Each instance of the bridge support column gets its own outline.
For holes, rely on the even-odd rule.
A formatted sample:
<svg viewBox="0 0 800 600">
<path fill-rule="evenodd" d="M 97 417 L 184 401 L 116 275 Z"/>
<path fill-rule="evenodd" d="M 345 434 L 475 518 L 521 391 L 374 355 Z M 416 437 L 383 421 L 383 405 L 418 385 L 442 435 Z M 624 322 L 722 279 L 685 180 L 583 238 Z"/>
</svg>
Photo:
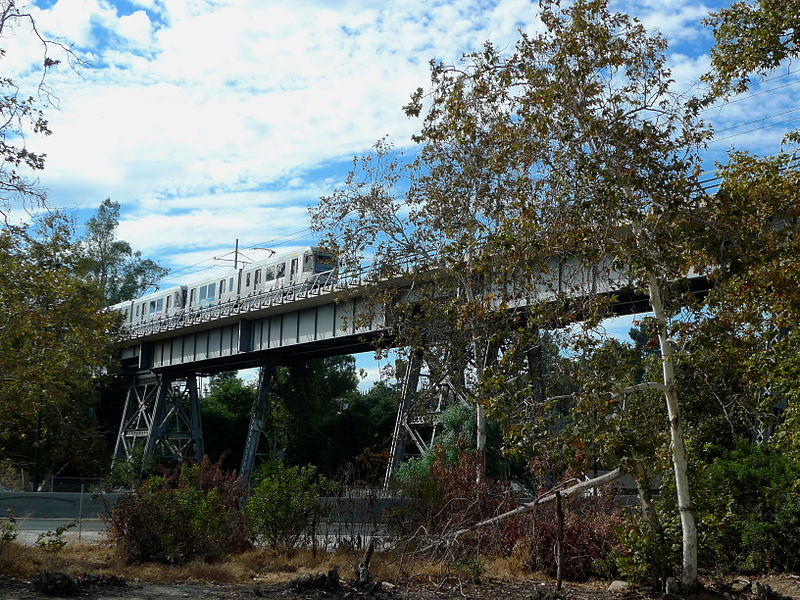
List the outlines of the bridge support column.
<svg viewBox="0 0 800 600">
<path fill-rule="evenodd" d="M 260 370 L 258 394 L 254 413 L 251 419 L 239 474 L 246 488 L 249 484 L 262 435 L 266 433 L 266 422 L 269 408 L 267 400 L 275 374 L 275 365 L 267 362 Z"/>
<path fill-rule="evenodd" d="M 156 452 L 164 457 L 180 460 L 189 459 L 201 460 L 204 452 L 196 373 L 148 373 L 133 376 L 129 386 L 114 455 L 114 464 L 123 461 L 141 461 L 142 472 L 150 459 Z"/>
<path fill-rule="evenodd" d="M 395 425 L 392 437 L 389 460 L 384 481 L 384 489 L 388 489 L 395 472 L 405 457 L 406 437 L 408 431 L 410 431 L 409 418 L 415 407 L 415 401 L 423 359 L 421 353 L 415 352 L 411 356 L 406 369 Z"/>
</svg>

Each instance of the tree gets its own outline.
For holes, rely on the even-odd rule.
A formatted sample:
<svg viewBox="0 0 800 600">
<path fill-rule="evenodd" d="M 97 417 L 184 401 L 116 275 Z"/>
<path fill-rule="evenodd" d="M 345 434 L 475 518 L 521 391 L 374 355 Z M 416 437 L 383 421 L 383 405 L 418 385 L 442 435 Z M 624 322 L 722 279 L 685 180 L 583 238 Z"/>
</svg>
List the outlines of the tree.
<svg viewBox="0 0 800 600">
<path fill-rule="evenodd" d="M 224 452 L 231 452 L 226 461 L 234 465 L 240 465 L 244 440 L 246 440 L 249 423 L 258 392 L 254 386 L 246 383 L 233 372 L 224 372 L 210 378 L 208 394 L 201 399 L 201 409 L 204 434 L 204 449 L 213 461 L 220 460 Z"/>
<path fill-rule="evenodd" d="M 778 67 L 784 60 L 798 56 L 800 37 L 800 3 L 796 0 L 755 0 L 754 2 L 736 1 L 729 7 L 711 14 L 705 23 L 713 28 L 716 43 L 711 52 L 712 72 L 704 77 L 712 86 L 710 99 L 714 101 L 732 92 L 739 93 L 747 90 L 752 73 L 764 74 Z"/>
<path fill-rule="evenodd" d="M 1 0 L 0 5 L 0 43 L 10 34 L 23 27 L 28 27 L 31 34 L 44 46 L 40 63 L 41 75 L 37 88 L 38 100 L 32 95 L 27 95 L 11 77 L 4 76 L 0 78 L 0 166 L 0 214 L 4 221 L 8 219 L 9 211 L 16 207 L 31 208 L 40 208 L 45 205 L 46 193 L 27 172 L 36 173 L 44 168 L 45 154 L 28 149 L 26 139 L 29 134 L 47 135 L 51 133 L 41 105 L 46 104 L 53 95 L 45 85 L 45 77 L 48 69 L 56 66 L 62 61 L 51 57 L 54 50 L 68 60 L 78 60 L 74 54 L 61 43 L 46 39 L 39 32 L 31 15 L 20 8 L 15 0 Z M 5 58 L 6 50 L 0 46 L 0 59 Z"/>
<path fill-rule="evenodd" d="M 95 216 L 86 223 L 86 235 L 82 241 L 84 246 L 84 258 L 80 267 L 87 279 L 97 285 L 109 305 L 138 297 L 166 275 L 169 271 L 150 259 L 144 259 L 139 251 L 133 251 L 128 242 L 117 239 L 120 211 L 120 204 L 107 198 L 100 205 Z"/>
<path fill-rule="evenodd" d="M 272 438 L 285 452 L 287 463 L 293 465 L 317 465 L 321 474 L 333 476 L 342 465 L 342 446 L 349 441 L 334 439 L 332 430 L 337 414 L 357 393 L 358 380 L 355 369 L 355 359 L 351 356 L 338 356 L 324 359 L 314 359 L 278 369 L 271 399 L 273 409 L 272 422 Z"/>
<path fill-rule="evenodd" d="M 416 117 L 428 106 L 417 141 L 421 144 L 417 160 L 403 165 L 383 142 L 375 156 L 359 161 L 345 188 L 322 200 L 312 213 L 316 228 L 333 232 L 327 241 L 351 265 L 372 251 L 385 276 L 398 273 L 392 262 L 398 255 L 418 265 L 409 301 L 392 307 L 393 338 L 430 354 L 432 344 L 465 376 L 461 391 L 480 408 L 491 408 L 497 400 L 482 393 L 482 384 L 492 381 L 526 382 L 531 403 L 538 400 L 535 350 L 540 347 L 540 331 L 580 318 L 584 325 L 574 330 L 576 345 L 584 344 L 615 298 L 610 291 L 624 287 L 648 293 L 654 313 L 654 331 L 659 350 L 660 381 L 628 382 L 598 380 L 585 395 L 599 403 L 616 402 L 618 411 L 624 411 L 624 396 L 657 389 L 667 406 L 670 444 L 683 530 L 682 580 L 687 592 L 696 587 L 697 541 L 689 494 L 683 428 L 675 381 L 675 352 L 669 333 L 680 295 L 679 283 L 694 265 L 689 235 L 695 229 L 692 215 L 700 202 L 696 189 L 700 150 L 709 133 L 697 120 L 699 102 L 674 96 L 664 54 L 666 42 L 626 15 L 610 13 L 603 0 L 581 0 L 561 9 L 557 2 L 541 2 L 544 32 L 534 36 L 523 34 L 512 55 L 505 57 L 489 43 L 455 67 L 433 63 L 431 92 L 417 91 L 405 112 Z M 398 297 L 392 290 L 375 299 L 382 306 Z M 483 431 L 478 417 L 478 449 Z M 510 389 L 519 398 L 519 384 Z"/>
<path fill-rule="evenodd" d="M 112 345 L 117 316 L 102 311 L 102 300 L 95 287 L 76 276 L 75 266 L 79 258 L 79 248 L 73 240 L 71 224 L 61 215 L 56 213 L 44 216 L 35 227 L 5 228 L 0 234 L 0 388 L 0 453 L 18 466 L 31 467 L 37 454 L 40 471 L 69 462 L 97 469 L 103 456 L 102 436 L 98 435 L 90 410 L 97 397 L 96 384 L 112 362 Z"/>
<path fill-rule="evenodd" d="M 727 163 L 721 166 L 722 185 L 710 204 L 706 218 L 713 219 L 717 226 L 705 233 L 703 249 L 719 266 L 717 277 L 719 282 L 710 298 L 708 312 L 714 318 L 706 320 L 703 334 L 712 335 L 722 328 L 737 332 L 734 343 L 724 346 L 736 361 L 738 370 L 744 374 L 750 399 L 765 427 L 775 426 L 775 404 L 786 406 L 772 441 L 797 458 L 800 445 L 800 412 L 796 382 L 800 369 L 796 351 L 798 336 L 796 324 L 800 315 L 800 304 L 794 292 L 800 279 L 800 265 L 798 261 L 798 186 L 800 182 L 796 158 L 799 135 L 795 132 L 786 135 L 785 143 L 794 145 L 772 157 L 757 157 L 745 152 L 732 152 Z M 740 1 L 711 15 L 705 23 L 713 27 L 716 44 L 712 51 L 712 70 L 703 77 L 711 86 L 708 102 L 726 100 L 730 94 L 746 91 L 753 74 L 765 75 L 799 54 L 800 6 L 797 1 L 757 0 L 750 4 Z"/>
<path fill-rule="evenodd" d="M 377 382 L 366 394 L 348 393 L 346 403 L 331 416 L 325 434 L 331 442 L 328 451 L 331 463 L 340 470 L 350 464 L 349 480 L 374 484 L 382 483 L 388 460 L 388 450 L 397 413 L 398 403 L 397 393 L 383 382 Z"/>
</svg>

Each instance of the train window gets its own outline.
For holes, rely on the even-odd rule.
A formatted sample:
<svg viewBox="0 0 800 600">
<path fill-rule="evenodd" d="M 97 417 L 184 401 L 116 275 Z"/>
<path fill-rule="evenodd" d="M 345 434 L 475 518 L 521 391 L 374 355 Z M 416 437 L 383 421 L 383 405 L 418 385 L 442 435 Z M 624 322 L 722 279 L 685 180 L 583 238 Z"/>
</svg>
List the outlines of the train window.
<svg viewBox="0 0 800 600">
<path fill-rule="evenodd" d="M 312 253 L 308 252 L 303 255 L 303 272 L 314 272 L 314 257 Z"/>
<path fill-rule="evenodd" d="M 229 292 L 233 292 L 234 288 L 234 278 L 230 276 L 228 284 L 228 288 Z"/>
<path fill-rule="evenodd" d="M 225 291 L 225 281 L 223 278 L 219 283 L 219 298 L 221 299 L 223 294 Z"/>
<path fill-rule="evenodd" d="M 292 260 L 291 258 L 290 271 L 290 279 L 294 279 L 298 271 L 298 265 L 299 259 L 297 258 L 293 258 Z"/>
<path fill-rule="evenodd" d="M 135 308 L 135 314 L 137 318 L 139 316 L 139 312 L 140 308 L 139 305 L 136 305 Z"/>
<path fill-rule="evenodd" d="M 273 281 L 275 278 L 275 268 L 274 266 L 270 266 L 265 269 L 265 280 L 266 282 Z"/>
<path fill-rule="evenodd" d="M 194 304 L 196 288 L 194 288 L 190 290 L 189 305 L 190 305 Z"/>
<path fill-rule="evenodd" d="M 170 308 L 171 296 L 167 296 L 166 299 L 166 303 L 165 310 L 168 312 Z"/>
<path fill-rule="evenodd" d="M 248 287 L 250 286 L 251 278 L 251 274 L 249 271 L 246 275 L 246 277 L 245 286 Z"/>
<path fill-rule="evenodd" d="M 216 286 L 215 282 L 210 284 L 201 286 L 199 292 L 199 301 L 201 305 L 206 305 L 213 302 L 215 300 L 216 290 Z"/>
<path fill-rule="evenodd" d="M 255 271 L 254 281 L 254 285 L 258 285 L 260 283 L 261 271 L 260 269 Z"/>
<path fill-rule="evenodd" d="M 285 277 L 285 273 L 286 269 L 284 263 L 282 263 L 278 265 L 277 266 L 276 278 L 281 278 Z"/>
<path fill-rule="evenodd" d="M 161 313 L 163 309 L 163 297 L 156 300 L 150 301 L 149 306 L 149 315 L 157 314 Z"/>
</svg>

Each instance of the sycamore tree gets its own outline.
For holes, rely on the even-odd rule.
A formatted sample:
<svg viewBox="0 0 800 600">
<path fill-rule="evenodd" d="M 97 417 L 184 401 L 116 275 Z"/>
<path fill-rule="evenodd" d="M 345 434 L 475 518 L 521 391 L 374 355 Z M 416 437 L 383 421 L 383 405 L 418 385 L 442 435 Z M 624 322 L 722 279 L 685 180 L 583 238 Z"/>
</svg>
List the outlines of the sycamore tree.
<svg viewBox="0 0 800 600">
<path fill-rule="evenodd" d="M 30 35 L 42 45 L 42 52 L 39 57 L 41 74 L 32 91 L 8 76 L 0 77 L 0 170 L 0 214 L 5 222 L 12 210 L 22 208 L 30 210 L 41 208 L 45 205 L 46 195 L 35 179 L 35 174 L 44 168 L 45 154 L 32 149 L 27 142 L 30 136 L 45 136 L 51 134 L 43 109 L 50 105 L 53 95 L 45 83 L 47 71 L 57 67 L 63 59 L 69 61 L 80 61 L 64 44 L 43 37 L 31 15 L 14 0 L 0 0 L 0 62 L 6 57 L 5 40 L 12 35 Z"/>
<path fill-rule="evenodd" d="M 715 262 L 717 282 L 705 312 L 713 318 L 703 320 L 700 334 L 713 339 L 715 348 L 725 349 L 744 377 L 755 412 L 765 425 L 770 425 L 776 403 L 786 405 L 772 441 L 794 458 L 800 458 L 800 391 L 797 385 L 800 368 L 796 351 L 799 340 L 800 300 L 796 292 L 800 280 L 800 236 L 800 174 L 797 163 L 797 148 L 800 136 L 797 131 L 787 133 L 781 153 L 764 158 L 742 151 L 731 152 L 727 162 L 720 166 L 721 189 L 708 204 L 706 218 L 716 224 L 704 234 L 701 246 L 707 260 Z M 705 24 L 712 26 L 716 44 L 712 51 L 712 70 L 704 76 L 710 87 L 707 102 L 726 102 L 731 95 L 748 90 L 753 76 L 769 74 L 799 55 L 800 5 L 797 1 L 757 0 L 749 3 L 740 1 L 711 15 Z"/>
<path fill-rule="evenodd" d="M 675 378 L 675 351 L 670 332 L 681 290 L 679 283 L 695 265 L 690 251 L 694 212 L 701 202 L 696 186 L 700 151 L 709 133 L 697 119 L 700 102 L 675 96 L 665 58 L 666 41 L 626 15 L 609 12 L 604 0 L 581 0 L 564 7 L 553 1 L 541 2 L 542 33 L 522 36 L 509 56 L 488 43 L 455 66 L 432 64 L 430 91 L 417 90 L 405 112 L 422 118 L 417 159 L 407 162 L 385 148 L 360 162 L 343 189 L 322 200 L 312 213 L 317 228 L 332 231 L 329 241 L 348 262 L 370 255 L 389 274 L 398 255 L 417 262 L 404 303 L 390 304 L 397 296 L 387 292 L 376 301 L 392 307 L 394 343 L 415 344 L 421 353 L 438 347 L 461 375 L 460 389 L 478 406 L 490 411 L 500 403 L 504 381 L 517 399 L 527 395 L 528 406 L 542 399 L 542 382 L 535 366 L 541 331 L 580 321 L 584 325 L 564 330 L 576 348 L 588 342 L 621 288 L 647 293 L 653 309 L 653 333 L 659 359 L 659 380 L 610 379 L 601 374 L 584 396 L 624 411 L 630 394 L 658 392 L 667 408 L 662 424 L 668 433 L 683 534 L 682 581 L 687 592 L 696 587 L 697 539 L 690 501 L 682 420 Z"/>
<path fill-rule="evenodd" d="M 166 275 L 168 271 L 153 260 L 143 258 L 140 251 L 134 251 L 129 243 L 123 240 L 117 239 L 120 211 L 120 204 L 106 198 L 100 205 L 95 215 L 85 223 L 86 233 L 82 240 L 83 256 L 79 268 L 86 278 L 100 289 L 101 293 L 109 305 L 138 297 Z"/>
<path fill-rule="evenodd" d="M 800 2 L 796 0 L 756 0 L 750 3 L 740 0 L 732 3 L 730 7 L 712 13 L 705 23 L 714 29 L 715 44 L 711 52 L 713 71 L 704 77 L 711 85 L 711 101 L 732 92 L 743 92 L 749 87 L 750 79 L 754 74 L 764 75 L 777 68 L 788 59 L 797 58 L 800 39 Z"/>
<path fill-rule="evenodd" d="M 20 467 L 31 468 L 37 456 L 40 472 L 69 463 L 83 466 L 85 471 L 98 470 L 102 459 L 102 436 L 98 431 L 90 410 L 97 400 L 97 385 L 112 359 L 113 333 L 117 319 L 115 315 L 102 312 L 103 302 L 97 288 L 77 277 L 75 269 L 79 256 L 79 248 L 74 241 L 71 223 L 60 214 L 48 214 L 31 227 L 6 228 L 0 232 L 0 366 L 0 458 Z"/>
</svg>

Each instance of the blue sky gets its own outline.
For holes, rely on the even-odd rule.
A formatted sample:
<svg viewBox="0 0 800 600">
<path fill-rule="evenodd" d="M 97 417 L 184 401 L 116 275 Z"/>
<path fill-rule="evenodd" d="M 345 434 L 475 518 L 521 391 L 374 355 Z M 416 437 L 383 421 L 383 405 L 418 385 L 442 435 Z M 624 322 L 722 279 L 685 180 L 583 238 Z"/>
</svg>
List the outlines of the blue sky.
<svg viewBox="0 0 800 600">
<path fill-rule="evenodd" d="M 38 0 L 27 5 L 44 33 L 71 43 L 88 64 L 73 71 L 63 64 L 50 71 L 48 83 L 59 100 L 59 109 L 48 111 L 53 136 L 27 139 L 30 148 L 48 155 L 40 181 L 48 191 L 51 205 L 73 211 L 83 220 L 107 196 L 122 204 L 121 238 L 174 270 L 172 278 L 179 281 L 188 268 L 216 266 L 210 259 L 231 250 L 237 237 L 243 247 L 263 245 L 276 248 L 313 243 L 308 227 L 307 207 L 342 181 L 354 155 L 366 152 L 374 141 L 387 134 L 400 148 L 412 149 L 410 137 L 420 123 L 406 118 L 401 109 L 414 89 L 427 86 L 429 59 L 451 62 L 490 39 L 500 48 L 512 49 L 520 28 L 533 33 L 539 26 L 536 0 L 301 0 L 293 2 L 262 0 Z M 768 91 L 704 113 L 720 133 L 707 154 L 710 160 L 733 146 L 770 154 L 778 149 L 781 133 L 798 121 L 768 129 L 770 123 L 800 118 L 798 77 L 782 69 L 762 86 Z M 614 3 L 614 7 L 640 17 L 647 27 L 659 29 L 670 41 L 670 61 L 678 90 L 693 90 L 707 66 L 712 34 L 699 23 L 708 12 L 726 4 L 676 0 L 633 0 Z M 41 48 L 24 27 L 5 40 L 5 71 L 29 87 L 41 76 Z"/>
</svg>

